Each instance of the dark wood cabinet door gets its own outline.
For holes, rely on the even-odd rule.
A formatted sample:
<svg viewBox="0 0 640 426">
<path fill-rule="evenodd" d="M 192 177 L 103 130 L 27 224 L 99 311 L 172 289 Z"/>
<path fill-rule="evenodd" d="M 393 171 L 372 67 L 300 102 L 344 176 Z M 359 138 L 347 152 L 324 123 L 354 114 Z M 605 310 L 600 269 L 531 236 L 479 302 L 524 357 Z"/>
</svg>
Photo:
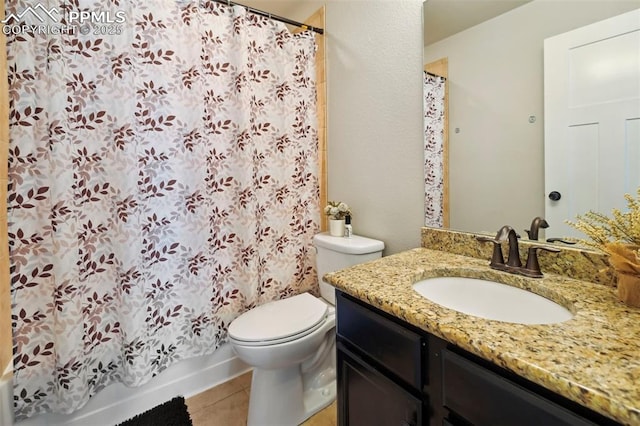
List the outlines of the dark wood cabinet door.
<svg viewBox="0 0 640 426">
<path fill-rule="evenodd" d="M 369 426 L 373 425 L 390 426 L 419 426 L 423 424 L 423 404 L 421 400 L 380 373 L 346 348 L 342 343 L 338 341 L 337 354 L 338 382 L 338 421 L 340 426 Z"/>
<path fill-rule="evenodd" d="M 596 424 L 541 396 L 528 390 L 505 378 L 449 350 L 443 350 L 443 402 L 445 407 L 474 425 L 501 426 L 517 425 L 522 426 L 592 426 Z"/>
</svg>

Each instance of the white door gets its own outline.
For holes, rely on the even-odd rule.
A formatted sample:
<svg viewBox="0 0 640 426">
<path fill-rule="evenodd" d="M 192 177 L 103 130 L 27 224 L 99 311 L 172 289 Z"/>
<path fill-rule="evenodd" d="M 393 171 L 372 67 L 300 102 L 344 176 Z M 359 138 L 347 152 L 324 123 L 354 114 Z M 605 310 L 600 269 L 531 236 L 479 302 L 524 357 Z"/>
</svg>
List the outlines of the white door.
<svg viewBox="0 0 640 426">
<path fill-rule="evenodd" d="M 585 213 L 590 210 L 610 215 L 613 208 L 625 209 L 626 203 L 622 194 L 629 193 L 635 195 L 640 183 L 640 9 L 544 40 L 545 174 L 546 205 L 545 216 L 550 225 L 547 236 L 572 236 L 585 237 L 563 222 L 567 219 L 575 221 L 576 215 Z"/>
</svg>

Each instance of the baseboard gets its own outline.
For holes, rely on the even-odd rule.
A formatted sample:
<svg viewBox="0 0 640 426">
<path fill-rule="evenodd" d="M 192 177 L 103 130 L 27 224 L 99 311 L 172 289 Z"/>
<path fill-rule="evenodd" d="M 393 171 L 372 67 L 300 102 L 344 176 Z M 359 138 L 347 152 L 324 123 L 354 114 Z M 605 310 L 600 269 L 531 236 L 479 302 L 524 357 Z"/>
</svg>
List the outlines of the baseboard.
<svg viewBox="0 0 640 426">
<path fill-rule="evenodd" d="M 88 425 L 103 426 L 112 426 L 145 411 L 178 395 L 188 398 L 214 386 L 227 381 L 250 370 L 250 367 L 238 359 L 233 352 L 231 347 L 228 343 L 223 345 L 211 355 L 184 360 L 171 367 L 144 385 L 136 388 L 129 388 L 119 383 L 109 386 L 98 393 L 81 409 L 69 415 L 47 414 L 38 416 L 15 423 L 15 426 L 84 426 Z"/>
</svg>

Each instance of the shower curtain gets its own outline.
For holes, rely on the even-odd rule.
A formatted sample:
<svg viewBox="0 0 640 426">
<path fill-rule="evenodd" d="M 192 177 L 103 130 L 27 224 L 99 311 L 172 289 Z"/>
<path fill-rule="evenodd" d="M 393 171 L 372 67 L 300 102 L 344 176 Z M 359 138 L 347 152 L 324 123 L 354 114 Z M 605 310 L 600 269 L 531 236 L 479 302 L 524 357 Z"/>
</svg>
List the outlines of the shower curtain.
<svg viewBox="0 0 640 426">
<path fill-rule="evenodd" d="M 70 413 L 85 404 L 92 395 L 113 382 L 139 386 L 180 359 L 211 353 L 225 341 L 228 324 L 243 311 L 265 302 L 317 288 L 311 236 L 319 230 L 319 204 L 315 86 L 315 38 L 310 31 L 292 35 L 283 24 L 247 12 L 244 8 L 203 1 L 41 1 L 48 11 L 55 7 L 54 24 L 72 24 L 70 11 L 108 12 L 123 23 L 90 22 L 78 27 L 75 34 L 12 34 L 8 38 L 11 111 L 10 116 L 9 207 L 16 412 L 17 420 L 44 412 Z M 34 2 L 7 0 L 7 13 L 18 14 Z"/>
<path fill-rule="evenodd" d="M 444 167 L 443 156 L 444 122 L 445 78 L 424 72 L 423 82 L 424 108 L 424 134 L 425 154 L 424 159 L 425 181 L 425 225 L 440 228 L 444 226 L 443 200 L 444 188 Z"/>
</svg>

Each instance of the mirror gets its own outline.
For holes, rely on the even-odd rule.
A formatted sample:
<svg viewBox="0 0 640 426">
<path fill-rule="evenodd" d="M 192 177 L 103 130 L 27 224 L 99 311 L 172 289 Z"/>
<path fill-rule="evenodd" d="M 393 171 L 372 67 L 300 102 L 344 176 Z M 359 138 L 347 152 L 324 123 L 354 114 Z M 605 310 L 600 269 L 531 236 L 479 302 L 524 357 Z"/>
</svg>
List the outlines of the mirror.
<svg viewBox="0 0 640 426">
<path fill-rule="evenodd" d="M 603 0 L 534 0 L 529 2 L 477 0 L 428 0 L 424 2 L 425 28 L 424 64 L 447 58 L 448 65 L 448 182 L 449 228 L 476 233 L 494 234 L 502 225 L 511 224 L 524 238 L 534 216 L 544 217 L 547 198 L 544 182 L 544 110 L 543 49 L 544 39 L 639 8 L 637 1 Z M 505 6 L 507 10 L 494 11 L 497 15 L 480 16 L 480 11 L 491 9 L 494 4 Z M 554 223 L 550 223 L 543 238 L 564 236 L 554 231 Z M 484 21 L 459 24 L 469 14 Z"/>
</svg>

